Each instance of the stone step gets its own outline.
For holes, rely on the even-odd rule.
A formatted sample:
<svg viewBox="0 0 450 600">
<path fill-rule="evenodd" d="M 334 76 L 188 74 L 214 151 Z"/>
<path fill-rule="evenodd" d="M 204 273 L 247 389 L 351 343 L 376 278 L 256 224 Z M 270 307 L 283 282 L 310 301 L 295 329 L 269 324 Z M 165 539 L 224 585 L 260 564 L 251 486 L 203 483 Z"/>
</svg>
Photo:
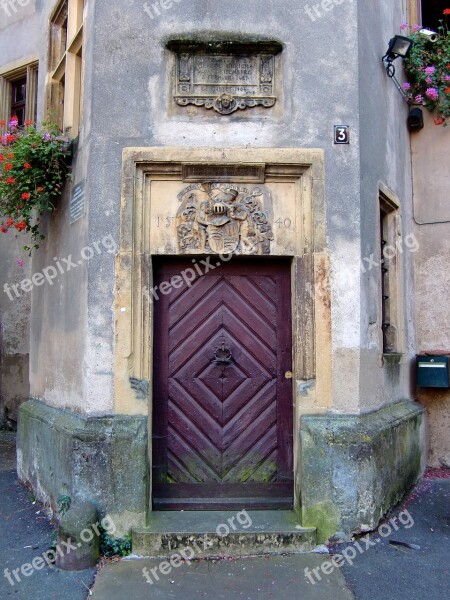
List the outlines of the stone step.
<svg viewBox="0 0 450 600">
<path fill-rule="evenodd" d="M 146 528 L 133 530 L 132 535 L 133 555 L 155 558 L 167 558 L 177 554 L 188 560 L 216 557 L 245 556 L 309 552 L 316 547 L 316 528 L 302 528 L 294 511 L 268 510 L 264 511 L 163 511 L 151 513 L 149 524 Z"/>
</svg>

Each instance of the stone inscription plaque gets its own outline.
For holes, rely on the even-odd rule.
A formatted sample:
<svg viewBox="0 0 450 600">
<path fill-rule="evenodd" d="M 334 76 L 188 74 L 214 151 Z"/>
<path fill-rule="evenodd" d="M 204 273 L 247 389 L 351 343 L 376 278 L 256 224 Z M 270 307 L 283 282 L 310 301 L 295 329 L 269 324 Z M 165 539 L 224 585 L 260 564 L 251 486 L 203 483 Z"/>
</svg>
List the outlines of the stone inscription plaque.
<svg viewBox="0 0 450 600">
<path fill-rule="evenodd" d="M 255 47 L 251 53 L 247 47 L 245 53 L 235 48 L 235 52 L 228 53 L 217 51 L 210 53 L 193 48 L 175 50 L 176 60 L 176 86 L 174 98 L 176 103 L 181 106 L 194 105 L 212 109 L 222 115 L 227 115 L 239 110 L 243 110 L 250 107 L 261 106 L 268 108 L 274 106 L 276 100 L 275 81 L 276 75 L 275 56 L 280 49 L 267 46 L 259 53 Z"/>
</svg>

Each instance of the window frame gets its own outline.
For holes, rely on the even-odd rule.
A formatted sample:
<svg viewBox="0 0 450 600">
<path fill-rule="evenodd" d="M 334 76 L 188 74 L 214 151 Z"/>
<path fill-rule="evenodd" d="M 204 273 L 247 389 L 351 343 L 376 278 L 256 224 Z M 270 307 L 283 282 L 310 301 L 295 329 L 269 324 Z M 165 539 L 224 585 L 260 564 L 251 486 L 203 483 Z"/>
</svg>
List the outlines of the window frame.
<svg viewBox="0 0 450 600">
<path fill-rule="evenodd" d="M 49 79 L 47 98 L 47 114 L 50 121 L 56 122 L 69 137 L 74 138 L 78 136 L 82 120 L 83 76 L 83 54 L 84 16 L 85 0 L 63 0 L 58 3 L 49 20 L 49 57 L 48 61 Z"/>
<path fill-rule="evenodd" d="M 25 116 L 24 121 L 36 121 L 37 111 L 37 100 L 38 78 L 39 64 L 37 60 L 32 61 L 12 69 L 7 69 L 4 71 L 0 71 L 0 121 L 5 121 L 6 125 L 0 128 L 1 134 L 6 131 L 12 113 L 13 99 L 12 95 L 14 83 L 26 78 Z"/>
<path fill-rule="evenodd" d="M 383 187 L 378 193 L 378 241 L 380 265 L 379 274 L 379 286 L 380 348 L 384 357 L 403 355 L 404 350 L 403 286 L 402 267 L 402 255 L 404 251 L 402 233 L 400 207 L 398 200 L 392 193 Z M 388 246 L 395 250 L 391 258 L 384 250 L 383 239 Z"/>
<path fill-rule="evenodd" d="M 422 0 L 409 0 L 409 19 L 408 19 L 410 24 L 421 24 L 422 20 L 422 13 L 421 8 Z"/>
</svg>

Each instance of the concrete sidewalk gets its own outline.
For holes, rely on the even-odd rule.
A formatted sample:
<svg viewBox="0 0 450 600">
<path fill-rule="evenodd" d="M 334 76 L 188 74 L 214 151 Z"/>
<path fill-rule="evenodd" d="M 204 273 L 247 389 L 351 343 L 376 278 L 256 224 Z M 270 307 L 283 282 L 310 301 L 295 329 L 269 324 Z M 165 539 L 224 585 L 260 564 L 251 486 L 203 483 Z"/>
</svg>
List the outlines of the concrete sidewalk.
<svg viewBox="0 0 450 600">
<path fill-rule="evenodd" d="M 314 554 L 305 555 L 260 557 L 240 559 L 227 559 L 215 561 L 202 560 L 184 564 L 165 576 L 158 571 L 159 580 L 155 581 L 151 570 L 162 564 L 160 560 L 141 559 L 124 561 L 104 567 L 99 573 L 93 591 L 93 598 L 100 600 L 122 600 L 127 597 L 136 600 L 160 599 L 185 600 L 197 599 L 216 600 L 256 600 L 269 598 L 273 600 L 307 599 L 312 600 L 353 600 L 354 596 L 347 587 L 342 573 L 338 570 L 323 579 L 320 583 L 310 584 L 305 577 L 304 569 L 318 567 L 328 556 Z M 147 578 L 155 582 L 149 583 L 143 573 L 143 568 L 147 569 Z"/>
</svg>

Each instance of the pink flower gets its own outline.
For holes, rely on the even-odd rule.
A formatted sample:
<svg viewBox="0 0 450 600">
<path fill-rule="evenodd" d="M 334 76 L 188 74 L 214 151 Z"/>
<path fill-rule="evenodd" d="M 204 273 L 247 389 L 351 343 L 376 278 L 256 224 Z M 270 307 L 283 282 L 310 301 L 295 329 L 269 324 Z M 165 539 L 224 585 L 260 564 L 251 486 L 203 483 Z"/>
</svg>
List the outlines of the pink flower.
<svg viewBox="0 0 450 600">
<path fill-rule="evenodd" d="M 400 30 L 402 31 L 408 28 L 408 24 L 406 21 L 404 24 L 403 22 L 400 26 Z"/>
<path fill-rule="evenodd" d="M 428 85 L 432 84 L 432 78 L 428 76 L 425 80 L 427 84 L 430 84 Z"/>
<path fill-rule="evenodd" d="M 444 75 L 442 79 L 444 79 L 442 80 L 446 82 L 450 81 L 450 75 Z"/>
<path fill-rule="evenodd" d="M 428 76 L 429 75 L 433 74 L 436 70 L 437 69 L 433 66 L 430 66 L 425 68 L 425 72 Z"/>
<path fill-rule="evenodd" d="M 430 88 L 428 88 L 425 93 L 427 97 L 433 101 L 436 101 L 439 97 L 439 92 L 436 88 L 432 87 Z"/>
<path fill-rule="evenodd" d="M 17 116 L 12 116 L 9 123 L 10 129 L 15 129 L 18 125 L 18 120 Z"/>
<path fill-rule="evenodd" d="M 409 90 L 411 88 L 411 84 L 407 82 L 404 83 L 403 82 L 401 86 L 404 91 Z"/>
<path fill-rule="evenodd" d="M 421 104 L 423 101 L 423 96 L 420 94 L 415 97 L 415 101 L 417 104 Z"/>
<path fill-rule="evenodd" d="M 416 23 L 413 27 L 413 31 L 417 32 L 418 31 L 422 29 L 422 26 L 417 24 Z"/>
<path fill-rule="evenodd" d="M 17 265 L 21 268 L 25 267 L 24 266 L 24 261 L 23 259 L 19 259 L 15 262 L 17 262 Z"/>
</svg>

